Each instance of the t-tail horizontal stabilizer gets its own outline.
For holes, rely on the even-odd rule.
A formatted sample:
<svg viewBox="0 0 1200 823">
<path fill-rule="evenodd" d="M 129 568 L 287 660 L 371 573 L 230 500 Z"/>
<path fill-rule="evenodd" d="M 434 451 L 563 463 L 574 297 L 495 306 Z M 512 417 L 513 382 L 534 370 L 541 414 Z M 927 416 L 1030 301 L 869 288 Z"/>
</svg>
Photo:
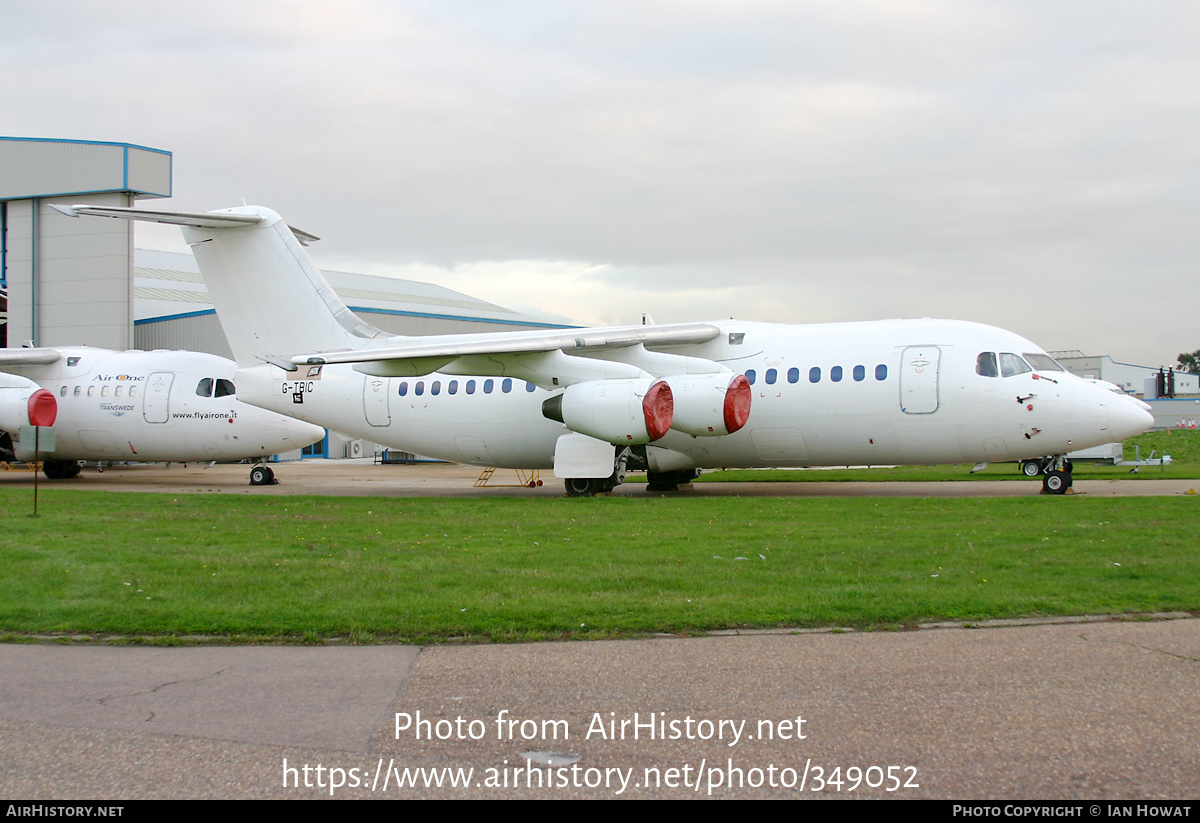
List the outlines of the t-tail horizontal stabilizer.
<svg viewBox="0 0 1200 823">
<path fill-rule="evenodd" d="M 282 361 L 302 352 L 330 352 L 350 350 L 383 333 L 356 317 L 333 291 L 301 246 L 301 241 L 318 239 L 313 235 L 291 229 L 276 212 L 260 207 L 246 206 L 206 213 L 174 212 L 81 205 L 56 208 L 68 216 L 88 215 L 180 225 L 200 268 L 239 367 Z"/>
</svg>

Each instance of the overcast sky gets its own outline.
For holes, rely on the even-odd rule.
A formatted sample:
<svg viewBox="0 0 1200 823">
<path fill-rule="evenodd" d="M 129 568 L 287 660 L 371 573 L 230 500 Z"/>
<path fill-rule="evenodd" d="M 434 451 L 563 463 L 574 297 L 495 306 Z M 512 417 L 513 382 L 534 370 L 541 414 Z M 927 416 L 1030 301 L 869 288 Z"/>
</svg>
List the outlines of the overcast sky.
<svg viewBox="0 0 1200 823">
<path fill-rule="evenodd" d="M 320 267 L 425 279 L 549 319 L 590 324 L 633 323 L 647 310 L 659 323 L 726 317 L 792 323 L 932 316 L 972 320 L 1010 328 L 1049 349 L 1078 349 L 1148 366 L 1200 347 L 1200 7 L 1192 0 L 949 2 L 930 0 L 539 2 L 321 2 L 119 0 L 111 2 L 0 0 L 3 134 L 127 142 L 173 152 L 175 198 L 141 204 L 204 211 L 248 202 L 273 208 L 293 224 L 324 238 L 310 250 Z M 181 250 L 175 228 L 138 226 L 138 245 Z"/>
</svg>

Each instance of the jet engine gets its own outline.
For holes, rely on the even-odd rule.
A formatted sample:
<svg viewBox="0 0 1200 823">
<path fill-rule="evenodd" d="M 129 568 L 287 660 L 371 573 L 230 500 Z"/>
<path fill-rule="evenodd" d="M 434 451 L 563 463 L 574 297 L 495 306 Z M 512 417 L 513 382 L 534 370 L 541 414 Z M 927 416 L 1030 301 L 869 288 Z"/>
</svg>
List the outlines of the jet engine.
<svg viewBox="0 0 1200 823">
<path fill-rule="evenodd" d="M 0 374 L 0 430 L 14 434 L 18 433 L 21 427 L 30 426 L 29 409 L 29 398 L 40 390 L 40 385 L 24 377 L 8 374 Z"/>
<path fill-rule="evenodd" d="M 665 378 L 671 387 L 674 404 L 674 417 L 670 428 L 695 436 L 716 436 L 734 433 L 745 425 L 749 417 L 752 392 L 749 382 L 744 375 L 727 373 L 721 374 L 673 376 Z"/>
<path fill-rule="evenodd" d="M 673 415 L 672 389 L 666 382 L 652 378 L 589 381 L 574 384 L 544 402 L 542 408 L 543 416 L 562 423 L 573 431 L 612 443 L 631 445 L 648 443 L 665 435 L 671 426 Z"/>
<path fill-rule="evenodd" d="M 56 401 L 53 395 L 31 380 L 17 375 L 0 374 L 0 430 L 8 435 L 7 442 L 17 460 L 35 460 L 34 441 L 23 442 L 20 438 L 21 429 L 30 426 L 36 418 L 49 415 L 51 424 L 57 411 Z"/>
</svg>

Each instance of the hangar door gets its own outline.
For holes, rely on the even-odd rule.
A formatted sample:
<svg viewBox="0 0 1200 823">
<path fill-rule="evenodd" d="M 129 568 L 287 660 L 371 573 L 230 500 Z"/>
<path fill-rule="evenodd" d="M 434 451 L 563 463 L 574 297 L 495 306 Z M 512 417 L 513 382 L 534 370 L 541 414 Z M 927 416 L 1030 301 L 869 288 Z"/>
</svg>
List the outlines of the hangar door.
<svg viewBox="0 0 1200 823">
<path fill-rule="evenodd" d="M 940 358 L 940 349 L 934 346 L 905 348 L 902 356 L 900 380 L 900 400 L 903 412 L 910 414 L 929 414 L 935 412 L 939 407 L 938 386 L 938 377 Z"/>
</svg>

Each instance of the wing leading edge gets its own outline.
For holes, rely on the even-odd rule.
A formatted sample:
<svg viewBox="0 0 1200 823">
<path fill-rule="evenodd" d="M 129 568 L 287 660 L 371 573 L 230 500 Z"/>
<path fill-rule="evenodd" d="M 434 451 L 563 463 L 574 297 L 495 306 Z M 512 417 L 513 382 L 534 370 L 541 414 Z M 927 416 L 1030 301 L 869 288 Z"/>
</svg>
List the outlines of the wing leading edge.
<svg viewBox="0 0 1200 823">
<path fill-rule="evenodd" d="M 290 361 L 297 365 L 353 364 L 358 371 L 379 376 L 420 376 L 435 371 L 465 374 L 517 374 L 502 370 L 502 363 L 524 361 L 527 367 L 541 355 L 575 355 L 571 360 L 590 358 L 598 360 L 643 360 L 656 356 L 678 360 L 676 356 L 647 351 L 645 347 L 666 347 L 701 344 L 716 338 L 721 332 L 715 325 L 691 324 L 572 329 L 563 331 L 452 335 L 416 338 L 398 338 L 401 344 L 353 351 L 314 353 L 295 356 Z M 629 357 L 613 356 L 625 349 Z M 702 368 L 703 373 L 717 369 L 713 368 Z"/>
</svg>

